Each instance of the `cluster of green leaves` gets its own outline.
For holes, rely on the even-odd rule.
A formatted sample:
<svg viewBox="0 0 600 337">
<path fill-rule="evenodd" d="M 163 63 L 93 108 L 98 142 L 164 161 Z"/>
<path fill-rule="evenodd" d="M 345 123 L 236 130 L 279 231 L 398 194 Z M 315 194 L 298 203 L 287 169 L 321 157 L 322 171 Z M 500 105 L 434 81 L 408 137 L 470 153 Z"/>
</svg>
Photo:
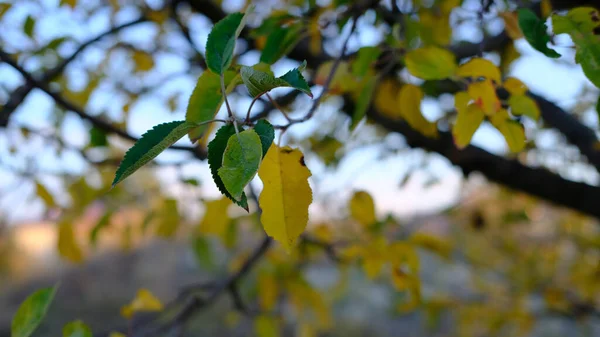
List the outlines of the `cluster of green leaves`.
<svg viewBox="0 0 600 337">
<path fill-rule="evenodd" d="M 206 46 L 206 60 L 208 68 L 201 76 L 190 98 L 185 121 L 176 121 L 158 125 L 143 135 L 139 141 L 127 152 L 115 175 L 113 186 L 122 181 L 187 134 L 193 142 L 204 136 L 223 103 L 226 101 L 229 117 L 208 145 L 208 163 L 215 183 L 222 194 L 247 211 L 249 210 L 248 201 L 244 189 L 258 173 L 265 186 L 259 199 L 262 210 L 262 221 L 266 232 L 287 247 L 291 247 L 308 223 L 308 207 L 313 200 L 308 180 L 310 173 L 304 162 L 302 153 L 297 149 L 274 145 L 274 127 L 266 120 L 262 119 L 253 124 L 248 119 L 240 124 L 227 101 L 227 93 L 240 84 L 244 84 L 254 101 L 274 88 L 287 87 L 297 89 L 312 97 L 311 90 L 301 72 L 307 64 L 291 70 L 279 77 L 274 76 L 268 64 L 263 62 L 251 67 L 247 66 L 238 67 L 238 71 L 231 71 L 236 40 L 244 27 L 247 13 L 232 13 L 217 23 L 209 34 Z M 269 54 L 263 53 L 262 59 L 273 60 L 276 56 L 281 57 L 281 50 L 273 47 Z"/>
<path fill-rule="evenodd" d="M 569 34 L 575 45 L 576 50 L 575 61 L 581 65 L 584 73 L 593 84 L 600 88 L 600 13 L 596 8 L 590 7 L 578 7 L 572 9 L 563 15 L 559 14 L 553 14 L 551 18 L 552 24 L 552 29 L 554 34 Z M 528 9 L 521 9 L 518 13 L 519 25 L 526 39 L 535 49 L 552 58 L 559 58 L 561 55 L 546 45 L 551 41 L 546 24 L 532 11 Z"/>
</svg>

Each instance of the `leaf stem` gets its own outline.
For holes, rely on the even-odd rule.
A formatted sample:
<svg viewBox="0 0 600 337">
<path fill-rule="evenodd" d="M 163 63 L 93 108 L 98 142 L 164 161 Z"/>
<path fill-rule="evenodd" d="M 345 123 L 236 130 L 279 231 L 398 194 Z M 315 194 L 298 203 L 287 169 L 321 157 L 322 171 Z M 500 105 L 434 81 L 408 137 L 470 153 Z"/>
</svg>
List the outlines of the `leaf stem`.
<svg viewBox="0 0 600 337">
<path fill-rule="evenodd" d="M 233 119 L 233 113 L 227 98 L 225 85 L 224 78 L 224 74 L 221 74 L 220 77 L 220 81 L 221 89 L 224 100 L 226 104 L 226 107 L 228 112 L 228 116 Z"/>
<path fill-rule="evenodd" d="M 255 97 L 250 104 L 249 108 L 248 109 L 245 121 L 246 124 L 250 123 L 250 115 L 252 108 L 255 103 L 260 97 L 260 95 L 256 97 Z"/>
</svg>

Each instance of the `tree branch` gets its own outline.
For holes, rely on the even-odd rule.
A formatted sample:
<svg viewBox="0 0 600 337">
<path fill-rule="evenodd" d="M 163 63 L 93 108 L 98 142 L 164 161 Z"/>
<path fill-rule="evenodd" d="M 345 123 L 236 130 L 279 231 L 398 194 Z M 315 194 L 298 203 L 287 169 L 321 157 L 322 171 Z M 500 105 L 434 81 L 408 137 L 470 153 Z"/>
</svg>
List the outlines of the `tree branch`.
<svg viewBox="0 0 600 337">
<path fill-rule="evenodd" d="M 55 67 L 44 74 L 39 81 L 43 83 L 48 83 L 60 75 L 71 62 L 90 45 L 102 39 L 107 36 L 112 35 L 125 28 L 148 21 L 144 16 L 137 19 L 114 27 L 100 34 L 94 38 L 83 43 L 68 57 L 63 60 Z M 9 99 L 0 111 L 0 127 L 6 127 L 10 117 L 15 110 L 20 105 L 35 86 L 28 82 L 13 91 L 9 96 Z"/>
</svg>

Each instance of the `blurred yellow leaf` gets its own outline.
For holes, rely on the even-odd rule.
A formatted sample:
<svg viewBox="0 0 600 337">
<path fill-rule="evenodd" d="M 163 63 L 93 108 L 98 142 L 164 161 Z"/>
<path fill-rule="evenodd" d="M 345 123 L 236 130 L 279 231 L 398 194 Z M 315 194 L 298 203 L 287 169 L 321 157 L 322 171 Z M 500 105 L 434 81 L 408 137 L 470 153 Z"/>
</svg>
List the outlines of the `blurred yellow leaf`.
<svg viewBox="0 0 600 337">
<path fill-rule="evenodd" d="M 322 242 L 329 243 L 333 242 L 333 234 L 330 227 L 328 225 L 324 224 L 319 224 L 321 225 L 316 226 L 311 230 L 311 234 L 317 239 Z"/>
<path fill-rule="evenodd" d="M 406 290 L 410 288 L 411 282 L 413 282 L 411 276 L 403 271 L 400 266 L 394 266 L 392 269 L 392 283 L 395 289 L 399 291 L 401 291 Z"/>
<path fill-rule="evenodd" d="M 461 149 L 467 146 L 470 142 L 473 135 L 485 118 L 485 114 L 477 104 L 469 104 L 471 98 L 467 92 L 460 92 L 455 95 L 455 105 L 457 112 L 457 118 L 452 128 L 452 133 L 455 145 Z"/>
<path fill-rule="evenodd" d="M 257 337 L 276 337 L 280 336 L 279 328 L 279 323 L 274 317 L 265 315 L 261 315 L 256 317 L 254 321 L 254 329 Z"/>
<path fill-rule="evenodd" d="M 512 95 L 523 95 L 527 92 L 528 88 L 527 87 L 523 82 L 516 78 L 512 77 L 508 77 L 503 83 L 502 86 Z"/>
<path fill-rule="evenodd" d="M 351 216 L 357 221 L 364 227 L 369 227 L 377 222 L 375 211 L 375 205 L 373 199 L 369 193 L 365 191 L 356 191 L 353 195 L 349 202 L 349 208 Z"/>
<path fill-rule="evenodd" d="M 76 7 L 77 3 L 77 0 L 60 0 L 60 2 L 59 6 L 61 6 L 66 5 L 72 8 L 72 9 Z"/>
<path fill-rule="evenodd" d="M 0 3 L 0 19 L 12 6 L 12 4 L 10 3 Z"/>
<path fill-rule="evenodd" d="M 127 337 L 126 335 L 120 332 L 111 332 L 109 335 L 109 337 Z"/>
<path fill-rule="evenodd" d="M 523 150 L 525 146 L 525 134 L 523 126 L 517 122 L 509 119 L 507 110 L 502 110 L 497 116 L 493 116 L 490 120 L 493 125 L 501 132 L 504 137 L 511 152 L 519 152 Z"/>
<path fill-rule="evenodd" d="M 159 218 L 159 223 L 156 229 L 156 235 L 167 238 L 172 237 L 177 231 L 179 227 L 180 219 L 177 206 L 177 201 L 174 199 L 165 199 L 161 208 L 161 212 Z"/>
<path fill-rule="evenodd" d="M 347 61 L 342 61 L 337 68 L 330 84 L 328 92 L 331 94 L 338 94 L 352 91 L 361 85 L 352 74 L 350 65 Z M 333 63 L 331 60 L 320 65 L 315 76 L 315 83 L 319 85 L 324 85 L 330 75 L 333 68 Z"/>
<path fill-rule="evenodd" d="M 153 295 L 149 290 L 145 289 L 139 289 L 134 299 L 130 303 L 126 305 L 121 308 L 121 315 L 126 318 L 130 319 L 134 313 L 139 312 L 147 312 L 160 311 L 163 309 L 163 305 L 160 300 Z"/>
<path fill-rule="evenodd" d="M 228 197 L 222 197 L 222 198 L 205 202 L 205 212 L 201 222 L 198 228 L 200 233 L 207 234 L 212 234 L 221 238 L 223 237 L 231 220 L 227 213 L 228 209 L 232 202 Z"/>
<path fill-rule="evenodd" d="M 152 21 L 160 25 L 166 22 L 169 16 L 169 11 L 167 10 L 161 10 L 157 11 L 150 11 L 147 13 L 147 17 Z"/>
<path fill-rule="evenodd" d="M 146 72 L 150 70 L 154 67 L 154 60 L 152 55 L 144 51 L 138 50 L 134 50 L 132 58 L 135 64 L 135 71 L 138 72 Z"/>
<path fill-rule="evenodd" d="M 505 29 L 507 33 L 511 39 L 516 40 L 522 38 L 523 34 L 519 26 L 517 14 L 516 12 L 502 12 L 498 14 L 504 21 L 505 25 Z"/>
<path fill-rule="evenodd" d="M 463 77 L 471 77 L 476 78 L 483 77 L 487 79 L 491 79 L 497 83 L 501 83 L 501 74 L 499 68 L 490 61 L 486 59 L 482 58 L 474 58 L 459 66 L 456 75 Z"/>
<path fill-rule="evenodd" d="M 516 49 L 514 45 L 514 43 L 508 43 L 502 50 L 501 55 L 500 68 L 503 73 L 506 73 L 510 71 L 510 67 L 513 62 L 521 56 L 521 54 Z"/>
<path fill-rule="evenodd" d="M 47 207 L 54 207 L 57 205 L 56 204 L 52 195 L 45 187 L 45 186 L 38 182 L 36 182 L 36 194 L 43 200 Z"/>
<path fill-rule="evenodd" d="M 416 49 L 408 52 L 405 57 L 405 64 L 409 72 L 414 76 L 427 80 L 437 80 L 447 78 L 453 76 L 457 68 L 455 55 L 448 50 L 437 47 L 430 46 Z"/>
<path fill-rule="evenodd" d="M 536 102 L 531 98 L 527 96 L 523 95 L 511 95 L 509 98 L 508 103 L 511 109 L 511 113 L 518 116 L 523 115 L 527 116 L 534 120 L 538 120 L 540 116 L 540 111 L 538 106 Z"/>
<path fill-rule="evenodd" d="M 437 136 L 437 128 L 435 124 L 424 118 L 421 112 L 421 102 L 424 96 L 424 94 L 420 87 L 410 84 L 406 84 L 401 87 L 399 94 L 399 106 L 397 106 L 400 110 L 402 116 L 411 127 L 423 134 L 430 137 L 434 137 Z"/>
<path fill-rule="evenodd" d="M 310 21 L 308 27 L 308 32 L 310 39 L 309 48 L 310 52 L 314 55 L 318 55 L 322 52 L 321 48 L 322 42 L 319 20 L 320 16 L 319 15 L 311 16 Z"/>
<path fill-rule="evenodd" d="M 495 87 L 490 79 L 486 79 L 486 80 L 474 82 L 469 85 L 467 90 L 472 99 L 476 102 L 473 103 L 477 105 L 482 109 L 485 114 L 489 116 L 493 115 L 501 109 L 501 102 L 497 96 Z"/>
<path fill-rule="evenodd" d="M 436 253 L 442 257 L 446 258 L 446 259 L 450 258 L 453 249 L 452 244 L 448 241 L 439 237 L 423 233 L 414 233 L 408 240 L 415 245 L 422 247 Z"/>
<path fill-rule="evenodd" d="M 257 174 L 265 185 L 258 200 L 262 209 L 261 221 L 267 234 L 279 242 L 289 251 L 305 228 L 308 222 L 308 208 L 312 201 L 312 192 L 308 182 L 311 172 L 305 165 L 303 153 L 299 150 L 288 147 L 279 147 L 273 143 L 265 156 Z"/>
<path fill-rule="evenodd" d="M 263 272 L 258 275 L 258 293 L 260 308 L 266 311 L 269 311 L 273 309 L 275 305 L 279 295 L 279 288 L 278 283 L 275 277 L 272 273 Z"/>
<path fill-rule="evenodd" d="M 67 260 L 74 263 L 78 263 L 83 262 L 84 258 L 82 250 L 80 246 L 76 240 L 73 227 L 71 223 L 72 222 L 64 221 L 58 225 L 58 238 L 57 242 L 58 246 L 58 251 L 61 256 Z"/>
<path fill-rule="evenodd" d="M 374 106 L 381 114 L 389 118 L 397 119 L 402 118 L 398 104 L 398 93 L 400 88 L 397 84 L 397 82 L 392 79 L 384 79 L 375 90 Z"/>
<path fill-rule="evenodd" d="M 552 10 L 552 4 L 550 0 L 542 0 L 540 6 L 542 19 L 547 17 L 551 14 Z"/>
</svg>

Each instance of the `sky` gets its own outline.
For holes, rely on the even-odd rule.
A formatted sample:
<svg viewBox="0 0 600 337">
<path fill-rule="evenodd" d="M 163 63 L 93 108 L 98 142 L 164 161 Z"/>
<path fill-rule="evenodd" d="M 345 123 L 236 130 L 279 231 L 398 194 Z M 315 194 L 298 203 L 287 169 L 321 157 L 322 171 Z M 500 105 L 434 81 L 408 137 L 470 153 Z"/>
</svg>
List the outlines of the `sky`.
<svg viewBox="0 0 600 337">
<path fill-rule="evenodd" d="M 382 152 L 380 144 L 359 147 L 347 154 L 336 171 L 328 170 L 316 158 L 308 156 L 307 164 L 314 176 L 311 182 L 317 200 L 347 200 L 354 190 L 363 189 L 373 194 L 379 213 L 406 216 L 435 211 L 453 205 L 460 199 L 463 183 L 462 173 L 441 156 L 425 154 L 422 150 L 400 152 L 396 155 L 380 159 Z M 510 73 L 525 82 L 531 90 L 549 98 L 563 108 L 570 109 L 576 104 L 578 95 L 584 87 L 593 87 L 573 60 L 574 54 L 568 37 L 559 36 L 557 50 L 564 56 L 556 62 L 533 50 L 524 40 L 516 41 L 516 47 L 523 56 L 512 65 Z M 161 90 L 131 106 L 127 132 L 137 136 L 158 123 L 184 119 L 186 103 L 199 74 L 188 72 L 182 58 L 171 55 L 160 55 L 157 59 L 157 67 L 145 77 L 148 83 L 163 83 Z M 57 8 L 57 1 L 43 1 L 46 7 L 44 11 L 25 2 L 19 4 L 0 23 L 0 42 L 9 41 L 4 48 L 11 52 L 13 47 L 25 49 L 35 46 L 21 31 L 22 23 L 28 14 L 39 15 L 34 37 L 41 43 L 59 36 L 71 36 L 74 40 L 83 41 L 107 29 L 110 25 L 107 12 L 97 14 L 84 24 L 85 16 L 80 9 Z M 41 219 L 44 209 L 41 202 L 32 198 L 34 183 L 18 183 L 18 178 L 5 166 L 23 168 L 27 163 L 9 153 L 10 144 L 22 147 L 23 143 L 16 134 L 1 130 L 0 135 L 0 212 L 8 215 L 10 222 L 15 224 Z M 53 101 L 37 89 L 30 94 L 11 119 L 11 127 L 24 126 L 36 129 L 52 129 Z M 85 170 L 86 163 L 74 153 L 67 153 L 59 158 L 44 147 L 44 138 L 25 146 L 37 166 L 48 172 L 63 171 L 78 175 Z M 329 123 L 349 123 L 338 116 L 339 100 L 331 99 L 321 106 L 313 120 L 291 129 L 284 139 L 299 138 Z M 111 43 L 109 38 L 92 46 L 68 68 L 67 77 L 73 88 L 86 84 L 83 68 L 98 66 L 105 54 L 104 48 Z M 94 95 L 86 108 L 92 115 L 107 110 L 112 118 L 119 119 L 122 100 L 108 85 Z M 496 154 L 505 155 L 507 148 L 500 133 L 488 125 L 483 125 L 474 135 L 472 143 Z M 181 168 L 183 176 L 199 178 L 206 198 L 219 197 L 205 162 L 193 161 Z M 88 134 L 86 127 L 77 116 L 69 113 L 61 127 L 61 132 L 72 147 L 86 145 Z M 349 53 L 362 46 L 375 45 L 380 41 L 382 32 L 370 25 L 367 17 L 359 21 L 357 32 L 350 40 Z M 142 24 L 125 30 L 119 35 L 120 39 L 142 46 L 152 46 L 156 32 L 151 26 Z M 21 76 L 6 64 L 0 64 L 0 89 L 0 103 L 7 99 L 6 94 L 23 82 Z M 198 16 L 190 21 L 190 29 L 196 45 L 202 50 L 212 23 Z M 350 144 L 357 144 L 373 130 L 363 125 L 354 132 L 336 130 L 336 135 Z M 178 176 L 172 166 L 157 170 L 164 189 L 177 193 L 177 187 L 173 187 Z M 568 178 L 598 184 L 599 177 L 595 171 L 582 168 L 567 171 Z M 443 111 L 437 101 L 427 98 L 422 105 L 423 113 L 430 121 L 440 117 Z M 466 24 L 455 32 L 455 38 L 477 41 L 481 35 L 474 24 Z M 552 149 L 558 144 L 558 138 L 551 131 L 536 135 L 536 142 L 541 148 Z M 311 207 L 311 218 L 316 219 L 329 215 L 331 208 L 316 202 Z M 186 157 L 181 152 L 167 151 L 156 159 L 160 162 L 178 162 Z M 60 181 L 45 173 L 41 180 L 52 191 L 60 195 Z M 407 173 L 424 160 L 429 170 L 416 173 L 405 185 L 400 186 Z M 176 113 L 168 112 L 163 102 L 174 93 L 179 93 Z M 385 138 L 385 146 L 400 149 L 404 144 L 402 137 L 391 135 Z M 286 60 L 275 63 L 273 70 L 277 76 L 297 64 Z M 168 43 L 185 51 L 188 47 L 182 37 L 171 35 Z M 240 59 L 240 63 L 250 65 L 258 62 L 258 53 L 249 53 Z M 130 21 L 139 14 L 133 11 L 124 11 L 117 16 L 118 22 Z M 120 76 L 120 66 L 129 62 L 117 53 L 114 69 L 108 71 Z M 246 111 L 250 98 L 233 101 L 235 111 Z M 304 97 L 295 112 L 300 115 L 309 109 L 311 99 Z M 501 19 L 489 22 L 490 33 L 498 32 L 503 26 Z M 595 128 L 598 122 L 595 113 L 588 113 L 584 122 Z M 40 65 L 34 58 L 23 63 L 27 70 L 33 71 Z M 66 43 L 60 51 L 68 56 L 78 43 Z M 239 3 L 225 0 L 227 10 L 236 10 Z M 329 51 L 335 56 L 339 53 L 341 38 Z M 472 9 L 479 1 L 467 1 L 464 6 L 466 12 Z M 528 134 L 534 127 L 534 121 L 526 124 Z M 280 115 L 270 120 L 274 123 L 283 121 Z M 345 37 L 349 30 L 347 26 L 340 36 Z M 418 80 L 403 74 L 409 82 Z M 343 214 L 343 202 L 336 209 Z M 190 145 L 186 138 L 178 144 Z M 161 81 L 170 74 L 172 78 L 167 82 Z M 493 61 L 499 61 L 492 55 L 486 55 Z M 321 88 L 314 88 L 316 98 Z M 260 179 L 253 183 L 260 188 Z M 127 147 L 130 143 L 118 142 Z"/>
</svg>

